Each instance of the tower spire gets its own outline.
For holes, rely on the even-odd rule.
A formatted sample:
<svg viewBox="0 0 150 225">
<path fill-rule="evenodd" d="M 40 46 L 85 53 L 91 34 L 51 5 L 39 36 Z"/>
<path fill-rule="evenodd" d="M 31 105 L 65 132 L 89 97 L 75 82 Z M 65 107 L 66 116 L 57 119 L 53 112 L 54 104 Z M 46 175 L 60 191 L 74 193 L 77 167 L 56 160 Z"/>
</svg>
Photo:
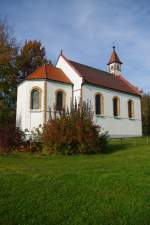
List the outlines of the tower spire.
<svg viewBox="0 0 150 225">
<path fill-rule="evenodd" d="M 116 52 L 116 50 L 115 45 L 112 46 L 113 50 L 111 54 L 110 58 L 107 64 L 108 66 L 109 72 L 114 74 L 116 75 L 120 75 L 121 73 L 121 65 L 123 64 L 118 55 Z"/>
</svg>

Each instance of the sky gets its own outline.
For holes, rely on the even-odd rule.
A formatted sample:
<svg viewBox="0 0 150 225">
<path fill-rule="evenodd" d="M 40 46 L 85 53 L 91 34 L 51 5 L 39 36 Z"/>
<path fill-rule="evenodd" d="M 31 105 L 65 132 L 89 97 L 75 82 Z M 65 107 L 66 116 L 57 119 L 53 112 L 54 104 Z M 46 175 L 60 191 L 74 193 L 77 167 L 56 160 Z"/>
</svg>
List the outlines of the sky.
<svg viewBox="0 0 150 225">
<path fill-rule="evenodd" d="M 47 56 L 55 64 L 61 49 L 66 57 L 75 61 L 104 70 L 107 70 L 107 64 L 114 44 L 116 46 L 116 50 L 123 64 L 122 69 L 122 73 L 125 78 L 145 92 L 150 92 L 150 0 L 0 0 L 0 16 L 5 17 L 6 16 L 10 25 L 13 26 L 16 34 L 16 39 L 21 46 L 25 40 L 40 40 L 45 48 Z"/>
</svg>

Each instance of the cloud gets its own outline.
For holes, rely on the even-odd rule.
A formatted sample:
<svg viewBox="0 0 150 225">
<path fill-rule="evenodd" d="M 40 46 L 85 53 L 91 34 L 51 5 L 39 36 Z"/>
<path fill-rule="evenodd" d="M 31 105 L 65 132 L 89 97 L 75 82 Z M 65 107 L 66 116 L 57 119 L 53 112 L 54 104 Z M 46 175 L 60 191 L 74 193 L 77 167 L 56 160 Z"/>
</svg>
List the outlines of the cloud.
<svg viewBox="0 0 150 225">
<path fill-rule="evenodd" d="M 2 15 L 7 15 L 9 20 L 15 25 L 18 40 L 21 44 L 27 39 L 40 39 L 46 48 L 48 57 L 55 61 L 60 50 L 63 49 L 66 55 L 71 58 L 86 64 L 104 69 L 107 69 L 106 66 L 111 50 L 113 42 L 115 42 L 120 58 L 124 61 L 123 72 L 127 79 L 131 81 L 145 90 L 150 89 L 150 84 L 149 80 L 150 72 L 149 62 L 150 56 L 150 32 L 149 28 L 150 18 L 150 4 L 148 0 L 139 1 L 127 0 L 126 1 L 120 0 L 63 0 L 65 1 L 57 0 L 37 0 L 39 1 L 33 0 L 28 1 L 24 0 L 14 0 L 13 2 L 10 0 L 1 0 L 1 9 Z"/>
</svg>

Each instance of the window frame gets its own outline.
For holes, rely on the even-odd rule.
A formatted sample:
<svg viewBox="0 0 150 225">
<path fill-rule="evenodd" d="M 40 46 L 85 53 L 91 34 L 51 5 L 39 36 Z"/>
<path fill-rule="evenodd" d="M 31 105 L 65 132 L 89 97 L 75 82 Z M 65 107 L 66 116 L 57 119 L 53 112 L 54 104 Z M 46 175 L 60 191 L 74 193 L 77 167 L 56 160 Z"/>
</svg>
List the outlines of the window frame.
<svg viewBox="0 0 150 225">
<path fill-rule="evenodd" d="M 128 114 L 128 118 L 130 119 L 134 119 L 134 101 L 131 99 L 130 98 L 127 102 Z M 131 109 L 130 107 L 131 111 L 132 112 L 130 112 L 129 111 L 129 102 L 131 102 Z M 130 114 L 131 113 L 131 117 Z"/>
<path fill-rule="evenodd" d="M 98 116 L 104 116 L 104 97 L 102 93 L 98 92 L 96 93 L 95 94 L 94 102 L 95 104 L 95 115 Z M 96 113 L 97 109 L 96 102 L 96 97 L 99 96 L 100 98 L 100 105 L 99 106 L 100 110 L 99 108 L 100 113 L 98 113 L 100 114 Z"/>
<path fill-rule="evenodd" d="M 62 111 L 63 111 L 64 108 L 65 110 L 66 100 L 66 92 L 62 89 L 57 89 L 55 92 L 55 109 L 57 112 Z M 60 91 L 62 94 L 62 109 L 61 110 L 57 110 L 57 95 Z"/>
<path fill-rule="evenodd" d="M 30 110 L 33 111 L 40 111 L 41 109 L 42 101 L 41 103 L 42 99 L 42 89 L 40 87 L 36 86 L 32 87 L 32 88 L 30 92 Z M 32 95 L 33 91 L 38 91 L 39 93 L 39 107 L 36 109 L 32 108 L 33 103 L 32 102 Z"/>
<path fill-rule="evenodd" d="M 113 117 L 116 118 L 120 118 L 120 98 L 118 96 L 114 96 L 112 100 L 113 106 Z M 117 112 L 115 116 L 114 102 L 115 99 L 117 99 L 117 104 L 116 108 L 117 106 L 116 110 L 117 108 L 116 112 Z"/>
</svg>

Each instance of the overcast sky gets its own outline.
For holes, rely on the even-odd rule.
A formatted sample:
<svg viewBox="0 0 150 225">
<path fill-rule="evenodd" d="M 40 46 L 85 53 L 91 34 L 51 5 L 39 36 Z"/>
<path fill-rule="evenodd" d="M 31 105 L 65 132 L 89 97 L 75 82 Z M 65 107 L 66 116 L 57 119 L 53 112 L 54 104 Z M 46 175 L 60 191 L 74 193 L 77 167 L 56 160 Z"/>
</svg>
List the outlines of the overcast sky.
<svg viewBox="0 0 150 225">
<path fill-rule="evenodd" d="M 107 70 L 107 63 L 112 50 L 113 43 L 115 43 L 116 49 L 120 58 L 123 62 L 123 75 L 127 79 L 147 92 L 150 91 L 150 0 L 0 0 L 0 16 L 7 16 L 9 23 L 14 26 L 17 40 L 21 45 L 25 40 L 34 39 L 40 40 L 46 49 L 47 57 L 55 63 L 61 49 L 63 49 L 65 56 L 78 62 L 99 68 L 103 70 Z"/>
</svg>

